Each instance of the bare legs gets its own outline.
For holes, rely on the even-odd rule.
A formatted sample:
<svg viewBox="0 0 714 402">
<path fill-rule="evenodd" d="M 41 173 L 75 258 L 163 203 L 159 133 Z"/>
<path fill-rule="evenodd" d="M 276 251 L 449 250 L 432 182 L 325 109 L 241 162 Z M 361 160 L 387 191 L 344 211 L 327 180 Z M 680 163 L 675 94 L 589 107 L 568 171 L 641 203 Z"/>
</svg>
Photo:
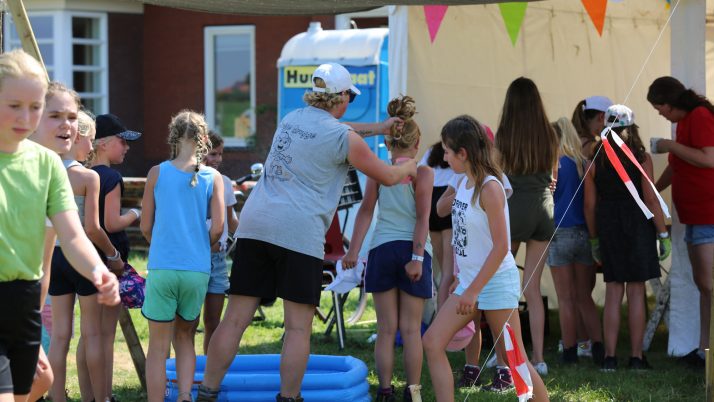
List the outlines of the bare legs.
<svg viewBox="0 0 714 402">
<path fill-rule="evenodd" d="M 207 354 L 210 341 L 212 336 L 219 324 L 224 305 L 225 297 L 223 294 L 206 294 L 203 313 L 204 333 L 204 341 L 203 346 L 204 354 Z"/>
<path fill-rule="evenodd" d="M 50 394 L 53 400 L 57 402 L 62 402 L 66 401 L 65 391 L 66 377 L 66 363 L 72 332 L 74 309 L 75 294 L 67 294 L 69 295 L 52 296 L 52 316 L 53 326 L 50 351 L 48 357 L 54 376 L 54 381 L 51 388 Z"/>
<path fill-rule="evenodd" d="M 212 389 L 218 389 L 223 378 L 238 351 L 238 347 L 243 334 L 252 321 L 253 316 L 259 305 L 260 298 L 246 296 L 230 295 L 224 318 L 219 324 L 212 336 L 212 341 L 209 345 L 203 383 L 205 387 Z"/>
<path fill-rule="evenodd" d="M 598 312 L 591 295 L 592 291 L 592 277 L 594 277 L 594 267 L 575 263 L 557 267 L 551 267 L 551 273 L 555 286 L 558 299 L 560 324 L 564 347 L 577 346 L 577 334 L 578 321 L 582 321 L 587 336 L 594 342 L 602 342 L 601 327 Z"/>
<path fill-rule="evenodd" d="M 469 315 L 460 315 L 456 313 L 457 302 L 455 297 L 449 297 L 424 336 L 423 342 L 435 395 L 438 402 L 449 402 L 454 401 L 454 388 L 452 371 L 445 350 L 446 346 L 455 333 L 472 319 L 475 314 Z M 496 337 L 507 320 L 516 334 L 518 346 L 524 356 L 526 356 L 521 335 L 520 321 L 517 313 L 510 310 L 493 310 L 484 312 L 490 327 L 494 330 Z M 548 397 L 545 386 L 540 377 L 527 360 L 527 364 L 534 386 L 534 401 L 547 401 Z M 503 346 L 502 337 L 498 342 Z"/>
<path fill-rule="evenodd" d="M 704 350 L 709 347 L 709 334 L 712 291 L 712 268 L 714 268 L 714 243 L 708 243 L 699 245 L 688 245 L 688 252 L 693 274 L 694 281 L 700 293 L 700 337 L 699 346 L 700 350 Z"/>
<path fill-rule="evenodd" d="M 620 311 L 625 290 L 627 294 L 631 350 L 631 356 L 642 358 L 642 345 L 645 327 L 645 287 L 644 282 L 630 282 L 626 283 L 608 282 L 606 285 L 606 296 L 603 321 L 604 325 L 605 352 L 606 356 L 615 356 L 617 344 L 620 321 Z"/>
<path fill-rule="evenodd" d="M 540 287 L 540 283 L 543 269 L 547 255 L 548 241 L 542 241 L 528 240 L 526 243 L 526 254 L 524 268 L 524 274 L 522 284 L 525 297 L 528 305 L 529 315 L 530 332 L 532 341 L 533 351 L 532 358 L 534 362 L 540 362 L 544 361 L 543 353 L 544 333 L 545 312 Z M 514 257 L 517 253 L 520 243 L 513 241 L 511 249 Z"/>
<path fill-rule="evenodd" d="M 448 290 L 454 279 L 454 262 L 453 249 L 451 244 L 452 232 L 451 228 L 439 232 L 431 231 L 430 234 L 435 258 L 441 270 L 440 279 L 437 290 L 437 308 L 441 306 L 449 296 Z"/>
<path fill-rule="evenodd" d="M 423 355 L 421 332 L 421 319 L 423 311 L 424 299 L 412 296 L 395 288 L 384 292 L 377 292 L 373 294 L 377 318 L 378 335 L 375 345 L 375 359 L 380 388 L 390 388 L 394 365 L 394 342 L 397 328 L 399 328 L 404 347 L 403 356 L 408 385 L 420 383 Z"/>
</svg>

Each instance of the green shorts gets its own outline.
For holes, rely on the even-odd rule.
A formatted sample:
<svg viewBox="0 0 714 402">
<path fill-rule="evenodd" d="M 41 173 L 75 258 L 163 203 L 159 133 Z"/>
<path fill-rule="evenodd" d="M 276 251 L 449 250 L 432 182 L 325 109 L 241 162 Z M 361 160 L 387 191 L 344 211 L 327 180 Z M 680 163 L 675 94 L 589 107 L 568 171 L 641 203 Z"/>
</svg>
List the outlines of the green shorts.
<svg viewBox="0 0 714 402">
<path fill-rule="evenodd" d="M 171 322 L 178 316 L 185 321 L 195 321 L 199 317 L 206 294 L 210 274 L 190 271 L 151 269 L 148 274 L 146 282 L 145 299 L 142 309 L 142 315 L 151 321 L 164 322 Z"/>
</svg>

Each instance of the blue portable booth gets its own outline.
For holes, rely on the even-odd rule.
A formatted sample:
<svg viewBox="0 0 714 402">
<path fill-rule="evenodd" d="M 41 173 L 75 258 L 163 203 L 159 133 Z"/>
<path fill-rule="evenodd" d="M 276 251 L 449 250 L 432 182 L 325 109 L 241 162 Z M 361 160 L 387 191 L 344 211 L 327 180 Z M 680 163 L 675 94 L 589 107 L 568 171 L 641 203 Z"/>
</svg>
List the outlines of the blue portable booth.
<svg viewBox="0 0 714 402">
<path fill-rule="evenodd" d="M 278 118 L 281 119 L 291 111 L 304 106 L 302 99 L 304 93 L 312 87 L 311 76 L 318 65 L 329 62 L 335 62 L 344 66 L 350 71 L 354 85 L 361 91 L 361 95 L 357 96 L 341 120 L 353 122 L 377 122 L 387 119 L 386 108 L 389 100 L 388 65 L 387 59 L 388 51 L 388 28 L 351 29 L 345 30 L 323 30 L 318 22 L 311 22 L 307 31 L 294 36 L 284 45 L 277 63 L 278 71 Z M 383 160 L 387 160 L 388 154 L 381 135 L 365 139 L 373 150 Z"/>
</svg>

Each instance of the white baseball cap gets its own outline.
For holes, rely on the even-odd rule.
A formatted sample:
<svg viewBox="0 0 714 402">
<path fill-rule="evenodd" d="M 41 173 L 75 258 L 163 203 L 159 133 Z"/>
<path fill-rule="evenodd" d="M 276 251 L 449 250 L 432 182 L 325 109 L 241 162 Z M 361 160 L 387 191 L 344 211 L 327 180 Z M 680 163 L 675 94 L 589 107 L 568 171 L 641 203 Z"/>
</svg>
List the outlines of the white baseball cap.
<svg viewBox="0 0 714 402">
<path fill-rule="evenodd" d="M 618 127 L 625 127 L 630 126 L 635 124 L 634 112 L 629 108 L 625 105 L 617 104 L 609 107 L 605 113 L 605 123 L 607 126 Z"/>
<path fill-rule="evenodd" d="M 604 96 L 592 96 L 585 99 L 585 103 L 582 110 L 597 110 L 602 112 L 606 112 L 609 107 L 613 105 L 613 102 L 608 98 Z"/>
<path fill-rule="evenodd" d="M 327 87 L 323 88 L 313 86 L 312 90 L 315 92 L 330 93 L 340 93 L 349 90 L 358 95 L 362 93 L 353 85 L 351 76 L 348 70 L 340 64 L 334 63 L 327 63 L 319 66 L 313 74 L 312 79 L 314 85 L 315 78 L 321 78 L 325 83 Z"/>
</svg>

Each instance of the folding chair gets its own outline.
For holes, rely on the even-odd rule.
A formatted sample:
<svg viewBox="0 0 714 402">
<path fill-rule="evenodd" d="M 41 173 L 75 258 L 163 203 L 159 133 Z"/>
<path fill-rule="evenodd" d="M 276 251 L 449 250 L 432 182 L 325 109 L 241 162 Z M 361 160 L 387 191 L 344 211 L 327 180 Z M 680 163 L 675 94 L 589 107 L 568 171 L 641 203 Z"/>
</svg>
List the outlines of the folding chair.
<svg viewBox="0 0 714 402">
<path fill-rule="evenodd" d="M 337 208 L 337 210 L 346 210 L 344 222 L 341 228 L 337 212 L 336 212 L 326 234 L 325 245 L 325 255 L 323 265 L 323 289 L 333 281 L 337 275 L 336 264 L 345 254 L 345 242 L 343 234 L 350 207 L 362 200 L 362 193 L 357 173 L 354 168 L 350 167 Z M 345 348 L 345 324 L 343 307 L 350 293 L 340 295 L 335 292 L 331 292 L 331 306 L 326 315 L 319 307 L 315 313 L 323 322 L 328 323 L 325 335 L 330 335 L 333 327 L 337 327 L 337 334 L 340 351 Z M 364 309 L 366 298 L 362 293 L 357 313 L 357 318 Z"/>
</svg>

